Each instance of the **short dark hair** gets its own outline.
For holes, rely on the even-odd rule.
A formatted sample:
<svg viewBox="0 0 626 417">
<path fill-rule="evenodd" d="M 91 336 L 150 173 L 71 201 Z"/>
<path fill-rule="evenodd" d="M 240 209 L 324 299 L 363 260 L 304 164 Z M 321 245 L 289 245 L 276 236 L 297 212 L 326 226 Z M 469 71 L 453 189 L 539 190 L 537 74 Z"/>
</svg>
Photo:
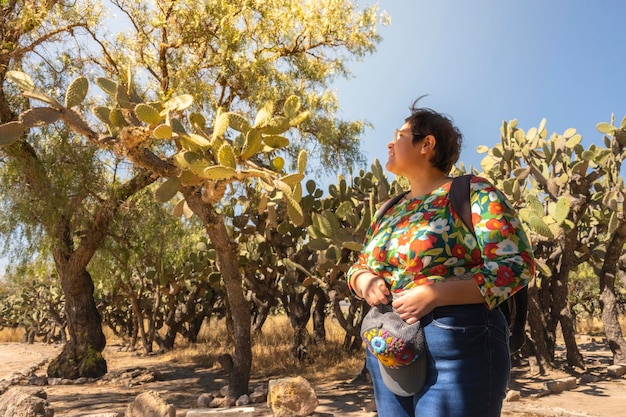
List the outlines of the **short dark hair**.
<svg viewBox="0 0 626 417">
<path fill-rule="evenodd" d="M 428 108 L 422 107 L 418 107 L 417 103 L 425 96 L 421 96 L 414 101 L 410 107 L 411 115 L 404 120 L 410 124 L 413 137 L 412 142 L 415 144 L 421 141 L 426 135 L 432 135 L 436 138 L 435 155 L 430 161 L 434 166 L 447 174 L 458 160 L 460 156 L 463 140 L 463 136 L 459 129 L 454 125 L 451 117 Z"/>
</svg>

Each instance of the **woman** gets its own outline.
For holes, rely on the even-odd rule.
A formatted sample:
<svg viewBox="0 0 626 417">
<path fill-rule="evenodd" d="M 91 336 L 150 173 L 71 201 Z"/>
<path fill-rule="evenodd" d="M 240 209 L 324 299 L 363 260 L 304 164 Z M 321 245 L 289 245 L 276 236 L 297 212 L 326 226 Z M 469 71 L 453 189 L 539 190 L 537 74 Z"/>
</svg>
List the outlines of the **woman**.
<svg viewBox="0 0 626 417">
<path fill-rule="evenodd" d="M 421 320 L 426 346 L 426 380 L 419 393 L 407 397 L 395 395 L 383 384 L 377 358 L 368 350 L 365 362 L 373 378 L 375 399 L 379 417 L 483 417 L 500 416 L 510 372 L 507 323 L 498 305 L 526 285 L 534 274 L 534 260 L 531 246 L 512 207 L 499 191 L 485 179 L 478 177 L 472 179 L 470 196 L 475 236 L 462 225 L 462 221 L 450 207 L 448 196 L 451 180 L 448 174 L 460 155 L 462 135 L 447 116 L 426 108 L 417 107 L 418 98 L 411 107 L 411 114 L 388 145 L 387 171 L 408 179 L 411 191 L 369 228 L 362 254 L 348 272 L 349 285 L 354 294 L 372 306 L 391 303 L 393 309 L 408 325 Z"/>
</svg>

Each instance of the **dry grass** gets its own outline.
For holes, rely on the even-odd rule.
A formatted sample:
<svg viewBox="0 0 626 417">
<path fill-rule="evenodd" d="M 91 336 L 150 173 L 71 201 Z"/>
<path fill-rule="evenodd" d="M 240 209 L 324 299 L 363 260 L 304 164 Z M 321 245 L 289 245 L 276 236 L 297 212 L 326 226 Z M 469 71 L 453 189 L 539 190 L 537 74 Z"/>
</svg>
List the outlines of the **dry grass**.
<svg viewBox="0 0 626 417">
<path fill-rule="evenodd" d="M 318 345 L 311 343 L 309 348 L 307 360 L 302 364 L 290 355 L 291 339 L 293 332 L 286 315 L 271 316 L 264 325 L 263 334 L 253 336 L 252 346 L 253 362 L 252 377 L 266 378 L 272 377 L 301 375 L 312 381 L 331 377 L 341 380 L 351 379 L 358 375 L 364 363 L 364 352 L 352 353 L 345 352 L 342 348 L 344 333 L 343 329 L 333 320 L 327 320 L 326 331 L 326 342 Z M 169 354 L 172 361 L 183 363 L 192 363 L 204 366 L 212 366 L 220 355 L 227 353 L 232 354 L 233 349 L 227 338 L 227 332 L 224 320 L 212 322 L 201 330 L 200 337 L 201 343 L 179 348 Z"/>
<path fill-rule="evenodd" d="M 604 336 L 604 327 L 602 322 L 600 318 L 585 317 L 587 318 L 579 318 L 576 324 L 576 329 L 579 334 L 584 334 L 594 336 Z M 623 334 L 626 334 L 626 316 L 620 316 L 619 320 Z"/>
<path fill-rule="evenodd" d="M 265 323 L 262 334 L 253 335 L 252 346 L 253 361 L 252 378 L 263 378 L 301 375 L 312 381 L 330 378 L 341 380 L 351 379 L 358 375 L 364 363 L 364 351 L 349 353 L 342 349 L 344 331 L 334 320 L 328 319 L 326 325 L 326 342 L 318 345 L 311 342 L 306 360 L 302 364 L 290 355 L 290 348 L 293 331 L 286 315 L 276 315 L 269 318 Z M 223 354 L 233 354 L 234 348 L 228 338 L 228 334 L 224 320 L 213 320 L 203 326 L 199 335 L 199 343 L 193 344 L 177 340 L 175 349 L 165 355 L 164 360 L 182 364 L 192 364 L 204 367 L 217 366 L 218 357 Z M 18 342 L 22 340 L 23 331 L 12 329 L 2 329 L 0 333 L 0 342 Z M 122 342 L 106 326 L 103 330 L 109 346 Z"/>
<path fill-rule="evenodd" d="M 23 338 L 24 332 L 22 329 L 5 328 L 0 331 L 0 343 L 16 342 L 20 342 Z"/>
</svg>

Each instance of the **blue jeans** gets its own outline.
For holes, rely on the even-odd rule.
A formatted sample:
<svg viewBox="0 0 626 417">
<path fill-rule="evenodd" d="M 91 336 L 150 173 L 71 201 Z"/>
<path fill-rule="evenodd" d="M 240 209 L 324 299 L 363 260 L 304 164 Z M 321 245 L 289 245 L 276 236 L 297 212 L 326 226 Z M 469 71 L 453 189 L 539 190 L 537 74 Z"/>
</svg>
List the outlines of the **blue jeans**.
<svg viewBox="0 0 626 417">
<path fill-rule="evenodd" d="M 447 306 L 437 308 L 421 319 L 426 339 L 428 372 L 424 386 L 420 392 L 412 397 L 398 397 L 387 389 L 381 378 L 377 359 L 367 350 L 366 365 L 372 377 L 378 417 L 499 417 L 501 413 L 502 403 L 505 396 L 510 374 L 510 362 L 508 342 L 509 333 L 507 323 L 500 309 L 489 310 L 482 304 Z"/>
</svg>

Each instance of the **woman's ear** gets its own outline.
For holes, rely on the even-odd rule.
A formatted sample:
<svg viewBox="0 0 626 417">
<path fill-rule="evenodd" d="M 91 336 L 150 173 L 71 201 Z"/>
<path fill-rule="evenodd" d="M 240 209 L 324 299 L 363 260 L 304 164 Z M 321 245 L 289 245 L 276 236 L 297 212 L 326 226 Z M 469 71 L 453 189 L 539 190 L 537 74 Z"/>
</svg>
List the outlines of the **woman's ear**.
<svg viewBox="0 0 626 417">
<path fill-rule="evenodd" d="M 430 151 L 435 149 L 436 145 L 436 138 L 432 135 L 427 135 L 422 141 L 421 145 L 423 151 Z"/>
</svg>

